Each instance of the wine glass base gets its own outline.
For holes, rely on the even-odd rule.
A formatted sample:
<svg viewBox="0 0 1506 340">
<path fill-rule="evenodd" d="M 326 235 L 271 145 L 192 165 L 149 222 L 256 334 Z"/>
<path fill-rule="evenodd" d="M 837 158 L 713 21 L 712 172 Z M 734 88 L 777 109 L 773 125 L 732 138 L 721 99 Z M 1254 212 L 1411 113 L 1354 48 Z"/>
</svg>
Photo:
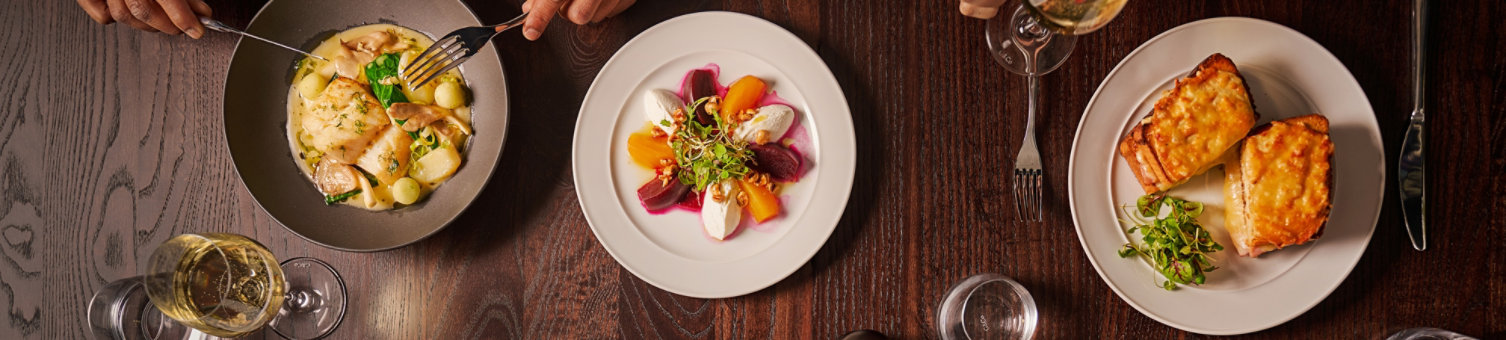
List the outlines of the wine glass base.
<svg viewBox="0 0 1506 340">
<path fill-rule="evenodd" d="M 287 295 L 277 317 L 269 324 L 270 328 L 279 335 L 288 339 L 318 339 L 329 335 L 342 322 L 346 309 L 346 287 L 340 276 L 329 264 L 313 258 L 301 257 L 285 260 L 281 265 L 287 285 Z"/>
<path fill-rule="evenodd" d="M 1051 72 L 1060 67 L 1075 48 L 1077 36 L 1060 34 L 1045 27 L 1029 11 L 1024 5 L 1020 5 L 1011 16 L 997 16 L 987 21 L 986 36 L 991 54 L 998 63 L 1012 73 L 1029 76 L 1040 76 Z"/>
</svg>

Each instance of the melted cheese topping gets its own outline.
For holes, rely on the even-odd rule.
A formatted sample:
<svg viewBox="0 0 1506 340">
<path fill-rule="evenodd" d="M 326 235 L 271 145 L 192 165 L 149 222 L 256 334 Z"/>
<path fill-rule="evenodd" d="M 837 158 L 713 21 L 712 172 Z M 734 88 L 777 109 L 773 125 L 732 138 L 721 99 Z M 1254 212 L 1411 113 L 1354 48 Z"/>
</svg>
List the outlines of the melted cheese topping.
<svg viewBox="0 0 1506 340">
<path fill-rule="evenodd" d="M 1212 68 L 1201 70 L 1195 77 L 1179 80 L 1176 88 L 1167 92 L 1157 105 L 1148 122 L 1146 137 L 1157 156 L 1168 180 L 1179 183 L 1212 167 L 1220 157 L 1245 135 L 1253 127 L 1255 116 L 1244 81 L 1238 74 L 1229 70 Z"/>
<path fill-rule="evenodd" d="M 1241 148 L 1238 165 L 1229 169 L 1228 195 L 1231 200 L 1229 218 L 1229 231 L 1242 255 L 1256 256 L 1263 252 L 1306 242 L 1318 234 L 1326 223 L 1331 204 L 1331 161 L 1333 145 L 1326 132 L 1326 123 L 1318 130 L 1300 122 L 1304 119 L 1323 119 L 1317 115 L 1273 122 L 1267 129 L 1249 137 Z"/>
</svg>

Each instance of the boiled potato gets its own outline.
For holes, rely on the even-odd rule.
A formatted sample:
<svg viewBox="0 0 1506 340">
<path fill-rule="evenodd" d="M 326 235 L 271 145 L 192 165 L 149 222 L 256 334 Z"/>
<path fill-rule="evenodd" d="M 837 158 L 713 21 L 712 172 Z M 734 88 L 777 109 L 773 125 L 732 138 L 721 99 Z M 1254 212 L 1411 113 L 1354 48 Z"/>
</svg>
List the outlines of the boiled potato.
<svg viewBox="0 0 1506 340">
<path fill-rule="evenodd" d="M 465 91 L 458 81 L 445 81 L 440 83 L 434 91 L 434 102 L 438 105 L 445 108 L 452 109 L 458 108 L 464 106 L 466 102 Z"/>
<path fill-rule="evenodd" d="M 417 50 L 411 49 L 401 53 L 399 56 L 398 70 L 404 70 L 411 63 L 413 59 L 417 57 L 421 52 Z"/>
<path fill-rule="evenodd" d="M 433 81 L 418 88 L 410 88 L 406 85 L 402 86 L 404 94 L 409 100 L 410 102 L 418 104 L 431 104 L 435 103 L 435 91 L 437 86 Z"/>
<path fill-rule="evenodd" d="M 430 104 L 434 103 L 434 93 L 437 85 L 434 81 L 417 88 L 410 88 L 407 86 L 402 86 L 402 91 L 409 101 L 418 104 Z M 399 70 L 404 70 L 412 60 L 417 57 L 420 52 L 416 50 L 410 50 L 400 54 L 399 65 Z"/>
<path fill-rule="evenodd" d="M 311 99 L 318 95 L 325 88 L 329 81 L 329 79 L 317 73 L 309 73 L 298 81 L 297 88 L 300 94 L 304 98 Z"/>
<path fill-rule="evenodd" d="M 418 200 L 421 194 L 421 190 L 417 181 L 409 177 L 404 177 L 397 180 L 390 186 L 390 190 L 395 201 L 402 204 L 412 204 Z"/>
<path fill-rule="evenodd" d="M 414 179 L 429 185 L 436 185 L 453 175 L 461 163 L 461 159 L 459 154 L 454 147 L 442 147 L 431 151 L 415 162 L 410 168 L 409 175 Z"/>
</svg>

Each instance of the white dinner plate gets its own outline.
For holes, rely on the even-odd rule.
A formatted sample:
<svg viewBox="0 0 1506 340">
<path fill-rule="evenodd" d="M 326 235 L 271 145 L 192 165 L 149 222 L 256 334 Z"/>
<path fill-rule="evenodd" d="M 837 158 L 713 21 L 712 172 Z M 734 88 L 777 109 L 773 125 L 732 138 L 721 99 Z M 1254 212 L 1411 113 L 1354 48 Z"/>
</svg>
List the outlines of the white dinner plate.
<svg viewBox="0 0 1506 340">
<path fill-rule="evenodd" d="M 772 285 L 798 269 L 816 253 L 831 234 L 843 212 L 851 189 L 855 168 L 855 137 L 849 109 L 841 88 L 822 60 L 795 35 L 765 20 L 748 15 L 726 12 L 703 12 L 676 17 L 650 28 L 624 45 L 605 65 L 586 94 L 578 117 L 573 144 L 573 169 L 577 194 L 584 214 L 600 244 L 625 268 L 648 283 L 674 293 L 699 298 L 723 298 L 747 294 Z M 806 130 L 809 140 L 796 145 L 806 158 L 806 175 L 781 190 L 781 216 L 750 228 L 749 222 L 726 241 L 716 241 L 705 234 L 696 213 L 677 209 L 665 214 L 648 214 L 637 198 L 636 189 L 653 177 L 653 172 L 633 164 L 625 146 L 628 135 L 646 126 L 640 94 L 651 89 L 677 90 L 685 73 L 712 63 L 720 65 L 719 83 L 725 85 L 744 75 L 754 75 L 769 83 L 769 88 L 799 112 L 797 124 Z"/>
<path fill-rule="evenodd" d="M 1122 299 L 1147 316 L 1173 327 L 1202 334 L 1219 335 L 1244 334 L 1279 325 L 1304 313 L 1331 293 L 1357 264 L 1374 231 L 1383 195 L 1385 171 L 1382 141 L 1374 114 L 1362 89 L 1342 63 L 1319 44 L 1300 33 L 1278 24 L 1251 18 L 1226 17 L 1203 20 L 1179 26 L 1149 40 L 1131 53 L 1107 76 L 1087 106 L 1073 145 L 1068 188 L 1074 220 L 1081 244 L 1102 278 Z M 1132 204 L 1144 193 L 1128 166 L 1117 154 L 1118 139 L 1149 112 L 1162 93 L 1212 53 L 1221 53 L 1233 60 L 1248 83 L 1260 123 L 1317 112 L 1329 118 L 1334 149 L 1335 184 L 1330 219 L 1320 240 L 1267 253 L 1255 259 L 1238 256 L 1224 228 L 1223 172 L 1220 166 L 1170 191 L 1171 195 L 1207 204 L 1200 220 L 1225 250 L 1213 254 L 1220 269 L 1207 274 L 1207 284 L 1165 291 L 1156 284 L 1163 279 L 1140 257 L 1120 258 L 1116 252 L 1130 239 L 1115 215 L 1120 204 Z"/>
</svg>

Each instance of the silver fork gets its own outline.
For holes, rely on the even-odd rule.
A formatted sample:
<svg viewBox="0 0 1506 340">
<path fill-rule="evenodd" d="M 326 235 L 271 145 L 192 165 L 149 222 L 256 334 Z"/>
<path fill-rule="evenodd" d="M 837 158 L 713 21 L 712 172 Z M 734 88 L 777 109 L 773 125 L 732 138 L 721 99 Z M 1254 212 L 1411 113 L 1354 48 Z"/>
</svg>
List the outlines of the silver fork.
<svg viewBox="0 0 1506 340">
<path fill-rule="evenodd" d="M 1025 136 L 1015 160 L 1013 188 L 1017 221 L 1024 222 L 1038 222 L 1042 220 L 1042 181 L 1043 173 L 1034 131 L 1034 121 L 1037 109 L 1038 85 L 1038 75 L 1028 75 L 1028 101 L 1027 124 L 1025 128 Z M 1035 211 L 1033 217 L 1028 215 L 1032 207 Z"/>
<path fill-rule="evenodd" d="M 498 25 L 470 27 L 455 30 L 438 40 L 407 65 L 402 71 L 402 78 L 406 80 L 410 88 L 421 87 L 439 75 L 457 67 L 486 45 L 489 40 L 499 33 L 520 25 L 529 13 L 525 12 L 517 17 Z M 413 79 L 420 79 L 416 83 Z"/>
</svg>

